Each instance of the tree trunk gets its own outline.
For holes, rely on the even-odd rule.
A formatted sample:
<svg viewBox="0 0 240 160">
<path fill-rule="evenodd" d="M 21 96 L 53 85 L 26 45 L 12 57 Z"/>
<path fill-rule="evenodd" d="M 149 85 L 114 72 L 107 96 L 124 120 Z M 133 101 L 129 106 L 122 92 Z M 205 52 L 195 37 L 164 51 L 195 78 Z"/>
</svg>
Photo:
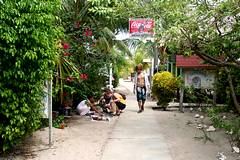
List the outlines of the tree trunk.
<svg viewBox="0 0 240 160">
<path fill-rule="evenodd" d="M 179 107 L 179 111 L 183 113 L 184 112 L 183 103 L 184 91 L 184 87 L 181 87 L 180 92 L 180 98 Z"/>
<path fill-rule="evenodd" d="M 226 71 L 228 76 L 228 80 L 230 88 L 231 95 L 234 103 L 234 105 L 240 115 L 240 104 L 238 102 L 235 92 L 232 80 L 232 77 L 229 70 L 226 68 L 225 67 L 225 71 Z"/>
</svg>

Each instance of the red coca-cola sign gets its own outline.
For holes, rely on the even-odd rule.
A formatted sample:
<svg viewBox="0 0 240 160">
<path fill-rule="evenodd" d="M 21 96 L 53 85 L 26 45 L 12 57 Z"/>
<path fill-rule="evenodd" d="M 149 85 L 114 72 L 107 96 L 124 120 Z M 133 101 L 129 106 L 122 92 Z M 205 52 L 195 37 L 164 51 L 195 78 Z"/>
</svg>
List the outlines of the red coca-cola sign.
<svg viewBox="0 0 240 160">
<path fill-rule="evenodd" d="M 130 19 L 129 22 L 129 31 L 131 35 L 143 35 L 141 34 L 153 35 L 154 33 L 154 20 L 150 19 Z"/>
</svg>

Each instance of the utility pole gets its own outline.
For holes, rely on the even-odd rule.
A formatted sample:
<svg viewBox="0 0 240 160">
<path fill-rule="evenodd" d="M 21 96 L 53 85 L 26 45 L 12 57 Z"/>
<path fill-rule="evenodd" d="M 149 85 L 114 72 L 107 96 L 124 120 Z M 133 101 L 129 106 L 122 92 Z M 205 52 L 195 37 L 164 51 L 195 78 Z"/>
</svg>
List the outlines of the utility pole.
<svg viewBox="0 0 240 160">
<path fill-rule="evenodd" d="M 112 63 L 110 64 L 109 75 L 109 89 L 112 90 L 112 74 L 113 76 L 112 69 Z"/>
<path fill-rule="evenodd" d="M 48 110 L 49 126 L 49 144 L 50 148 L 52 145 L 52 76 L 48 81 L 48 86 L 47 84 L 48 88 L 47 86 L 48 90 Z"/>
<path fill-rule="evenodd" d="M 154 58 L 154 72 L 156 68 L 157 73 L 158 71 L 158 51 L 156 47 L 157 46 L 153 46 Z"/>
</svg>

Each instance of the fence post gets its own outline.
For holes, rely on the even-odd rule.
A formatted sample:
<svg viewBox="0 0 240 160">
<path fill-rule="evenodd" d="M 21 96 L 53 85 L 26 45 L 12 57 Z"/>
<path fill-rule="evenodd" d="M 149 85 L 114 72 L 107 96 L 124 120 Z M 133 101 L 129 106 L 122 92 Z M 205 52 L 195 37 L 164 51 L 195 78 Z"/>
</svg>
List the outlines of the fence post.
<svg viewBox="0 0 240 160">
<path fill-rule="evenodd" d="M 49 145 L 51 148 L 52 144 L 52 79 L 51 77 L 48 81 L 48 110 L 49 126 Z"/>
<path fill-rule="evenodd" d="M 184 112 L 183 102 L 184 92 L 184 87 L 181 87 L 180 90 L 180 96 L 179 109 L 180 112 Z"/>
</svg>

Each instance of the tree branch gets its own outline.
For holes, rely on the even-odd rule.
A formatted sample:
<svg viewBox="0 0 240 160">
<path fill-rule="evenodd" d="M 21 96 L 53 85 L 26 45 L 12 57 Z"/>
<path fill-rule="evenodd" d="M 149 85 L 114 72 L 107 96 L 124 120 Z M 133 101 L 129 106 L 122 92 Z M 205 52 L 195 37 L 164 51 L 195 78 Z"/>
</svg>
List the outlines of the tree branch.
<svg viewBox="0 0 240 160">
<path fill-rule="evenodd" d="M 220 30 L 217 22 L 217 18 L 215 16 L 214 19 L 215 17 L 214 23 L 216 28 L 218 32 L 218 34 L 221 38 L 222 35 L 222 32 Z"/>
<path fill-rule="evenodd" d="M 200 52 L 201 50 L 198 46 L 198 45 L 193 43 L 191 37 L 188 35 L 187 34 L 185 29 L 183 28 L 180 29 L 180 30 L 183 35 L 187 38 L 189 45 L 190 46 L 192 51 L 201 58 L 211 64 L 214 65 L 221 67 L 232 67 L 240 69 L 240 63 L 236 61 L 232 63 L 230 62 L 226 62 L 219 60 L 218 59 L 211 56 L 205 53 Z M 219 36 L 222 36 L 221 32 L 220 31 L 220 30 L 217 25 L 215 26 L 218 28 L 219 32 Z"/>
<path fill-rule="evenodd" d="M 202 54 L 199 54 L 195 52 L 196 54 L 197 55 L 201 58 L 206 61 L 210 64 L 222 67 L 224 67 L 224 66 L 221 62 L 215 61 L 210 58 L 209 58 L 206 56 Z"/>
<path fill-rule="evenodd" d="M 183 28 L 180 29 L 180 30 L 183 35 L 187 38 L 190 44 L 191 44 L 191 40 L 190 35 L 189 37 L 186 33 L 186 30 Z"/>
<path fill-rule="evenodd" d="M 194 52 L 194 53 L 204 60 L 213 65 L 215 65 L 221 67 L 232 67 L 240 69 L 240 65 L 239 65 L 235 63 L 223 62 L 217 59 L 203 53 L 198 52 Z"/>
<path fill-rule="evenodd" d="M 200 50 L 199 48 L 195 46 L 194 48 L 190 48 L 194 51 L 194 53 L 204 60 L 213 65 L 215 65 L 221 67 L 232 67 L 240 69 L 240 65 L 237 63 L 224 62 L 206 54 L 206 53 L 199 52 Z M 191 46 L 193 46 L 192 44 Z"/>
</svg>

